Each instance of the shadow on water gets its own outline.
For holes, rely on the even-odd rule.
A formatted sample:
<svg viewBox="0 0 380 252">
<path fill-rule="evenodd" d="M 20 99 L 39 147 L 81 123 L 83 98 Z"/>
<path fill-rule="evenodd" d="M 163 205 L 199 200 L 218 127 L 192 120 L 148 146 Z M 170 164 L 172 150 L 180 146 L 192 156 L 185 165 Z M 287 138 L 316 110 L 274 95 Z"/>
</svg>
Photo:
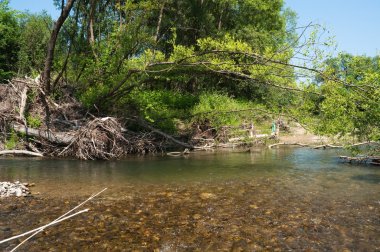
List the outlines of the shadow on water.
<svg viewBox="0 0 380 252">
<path fill-rule="evenodd" d="M 369 183 L 376 184 L 380 184 L 380 175 L 378 174 L 365 174 L 361 175 L 358 175 L 350 177 L 354 180 L 363 181 Z"/>
</svg>

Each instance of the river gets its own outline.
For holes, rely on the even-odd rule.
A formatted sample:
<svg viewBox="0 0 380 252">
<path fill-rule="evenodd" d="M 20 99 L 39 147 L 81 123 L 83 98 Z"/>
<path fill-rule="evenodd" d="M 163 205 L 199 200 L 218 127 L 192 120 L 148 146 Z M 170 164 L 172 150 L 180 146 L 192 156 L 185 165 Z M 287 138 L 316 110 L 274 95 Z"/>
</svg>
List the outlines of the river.
<svg viewBox="0 0 380 252">
<path fill-rule="evenodd" d="M 0 240 L 48 223 L 78 204 L 93 193 L 107 187 L 106 191 L 86 205 L 90 211 L 47 229 L 24 245 L 21 250 L 28 251 L 132 251 L 282 251 L 286 250 L 335 251 L 380 251 L 380 167 L 341 163 L 338 158 L 340 150 L 313 150 L 305 148 L 280 148 L 271 150 L 254 149 L 250 152 L 201 152 L 179 157 L 137 157 L 116 161 L 90 161 L 13 158 L 0 159 L 0 181 L 18 181 L 36 183 L 32 189 L 33 197 L 0 199 Z M 0 250 L 11 250 L 20 240 L 0 245 Z"/>
</svg>

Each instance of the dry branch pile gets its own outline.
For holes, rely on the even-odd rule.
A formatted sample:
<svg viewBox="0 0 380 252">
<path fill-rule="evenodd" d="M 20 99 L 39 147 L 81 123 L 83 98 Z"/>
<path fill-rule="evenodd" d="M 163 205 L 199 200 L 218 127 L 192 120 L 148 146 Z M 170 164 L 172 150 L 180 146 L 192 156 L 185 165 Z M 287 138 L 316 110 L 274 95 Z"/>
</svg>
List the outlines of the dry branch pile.
<svg viewBox="0 0 380 252">
<path fill-rule="evenodd" d="M 122 128 L 115 118 L 109 117 L 103 118 L 96 118 L 89 122 L 78 130 L 78 131 L 69 145 L 60 152 L 59 155 L 68 156 L 74 156 L 80 159 L 108 159 L 121 157 L 125 152 L 125 147 L 129 142 L 125 139 L 121 130 Z"/>
<path fill-rule="evenodd" d="M 33 152 L 37 155 L 41 153 L 45 155 L 54 156 L 74 157 L 85 160 L 92 159 L 108 159 L 119 158 L 130 153 L 142 153 L 155 152 L 158 145 L 153 133 L 134 133 L 124 129 L 121 122 L 113 117 L 98 118 L 88 113 L 74 97 L 70 91 L 63 93 L 57 102 L 47 97 L 46 98 L 49 107 L 50 123 L 46 124 L 45 109 L 41 96 L 42 91 L 37 80 L 29 79 L 15 79 L 8 83 L 0 85 L 0 137 L 0 151 L 5 149 L 5 144 L 9 139 L 12 131 L 19 134 L 16 150 L 7 151 L 3 153 L 24 154 Z M 30 125 L 31 118 L 35 121 L 39 121 L 39 125 Z"/>
<path fill-rule="evenodd" d="M 79 129 L 68 146 L 63 149 L 59 154 L 61 156 L 73 156 L 80 159 L 87 160 L 102 159 L 106 160 L 108 159 L 119 158 L 128 153 L 137 153 L 154 152 L 156 148 L 151 138 L 138 135 L 126 138 L 121 123 L 112 117 L 107 117 L 103 118 L 95 118 L 87 123 Z"/>
</svg>

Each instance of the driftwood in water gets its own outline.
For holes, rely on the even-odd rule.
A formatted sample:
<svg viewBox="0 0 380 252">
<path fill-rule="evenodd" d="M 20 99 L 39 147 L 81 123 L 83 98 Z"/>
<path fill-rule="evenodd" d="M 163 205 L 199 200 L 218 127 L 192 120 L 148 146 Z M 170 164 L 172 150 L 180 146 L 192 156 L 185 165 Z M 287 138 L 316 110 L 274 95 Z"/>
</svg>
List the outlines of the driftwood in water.
<svg viewBox="0 0 380 252">
<path fill-rule="evenodd" d="M 368 142 L 364 142 L 348 145 L 344 146 L 342 145 L 338 146 L 330 144 L 321 145 L 313 147 L 314 149 L 327 148 L 340 148 L 355 147 L 365 145 L 375 144 L 379 144 L 378 142 L 374 141 L 366 141 Z"/>
<path fill-rule="evenodd" d="M 268 146 L 268 148 L 270 148 L 281 145 L 296 145 L 304 147 L 310 147 L 314 149 L 329 148 L 337 148 L 354 147 L 363 145 L 374 144 L 378 144 L 378 142 L 368 141 L 370 142 L 366 142 L 358 143 L 354 144 L 345 146 L 341 145 L 326 144 L 315 146 L 309 145 L 311 144 L 297 143 L 288 143 L 282 142 L 273 144 Z"/>
<path fill-rule="evenodd" d="M 330 148 L 344 148 L 344 146 L 337 146 L 330 144 L 325 144 L 323 145 L 314 146 L 313 149 Z"/>
<path fill-rule="evenodd" d="M 380 165 L 380 156 L 359 156 L 355 157 L 345 156 L 340 156 L 339 158 L 350 163 L 365 163 L 375 165 Z"/>
<path fill-rule="evenodd" d="M 188 149 L 186 149 L 182 152 L 170 152 L 166 153 L 166 155 L 175 157 L 178 156 L 182 156 L 190 154 L 190 150 Z"/>
<path fill-rule="evenodd" d="M 10 154 L 15 155 L 26 155 L 30 156 L 43 157 L 43 155 L 41 153 L 33 152 L 25 150 L 3 150 L 5 151 L 0 151 L 0 155 L 6 155 Z"/>
<path fill-rule="evenodd" d="M 275 146 L 284 145 L 295 145 L 304 147 L 308 147 L 310 146 L 309 144 L 297 143 L 288 143 L 283 142 L 274 144 L 268 146 L 269 149 L 275 147 Z"/>
</svg>

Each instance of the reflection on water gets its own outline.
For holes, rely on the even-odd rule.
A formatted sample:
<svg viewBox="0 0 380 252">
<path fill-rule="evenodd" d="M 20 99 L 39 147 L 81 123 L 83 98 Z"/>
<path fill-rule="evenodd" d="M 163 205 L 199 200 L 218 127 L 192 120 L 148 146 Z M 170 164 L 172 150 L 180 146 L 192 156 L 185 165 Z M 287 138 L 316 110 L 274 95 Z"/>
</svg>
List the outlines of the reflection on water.
<svg viewBox="0 0 380 252">
<path fill-rule="evenodd" d="M 186 157 L 135 157 L 127 160 L 103 162 L 93 161 L 21 159 L 0 159 L 0 180 L 18 180 L 37 184 L 31 191 L 41 193 L 34 198 L 16 199 L 3 199 L 0 206 L 0 239 L 48 222 L 72 207 L 89 195 L 106 187 L 110 188 L 104 195 L 90 204 L 92 211 L 87 215 L 62 224 L 57 228 L 47 232 L 28 244 L 28 251 L 38 251 L 42 248 L 53 247 L 58 250 L 109 250 L 113 251 L 134 250 L 180 251 L 259 250 L 330 250 L 373 251 L 380 249 L 380 168 L 368 166 L 361 166 L 339 163 L 339 152 L 334 150 L 314 150 L 298 148 L 281 148 L 272 150 L 254 150 L 249 153 L 194 153 Z M 12 244 L 7 244 L 0 249 L 12 248 Z"/>
</svg>

